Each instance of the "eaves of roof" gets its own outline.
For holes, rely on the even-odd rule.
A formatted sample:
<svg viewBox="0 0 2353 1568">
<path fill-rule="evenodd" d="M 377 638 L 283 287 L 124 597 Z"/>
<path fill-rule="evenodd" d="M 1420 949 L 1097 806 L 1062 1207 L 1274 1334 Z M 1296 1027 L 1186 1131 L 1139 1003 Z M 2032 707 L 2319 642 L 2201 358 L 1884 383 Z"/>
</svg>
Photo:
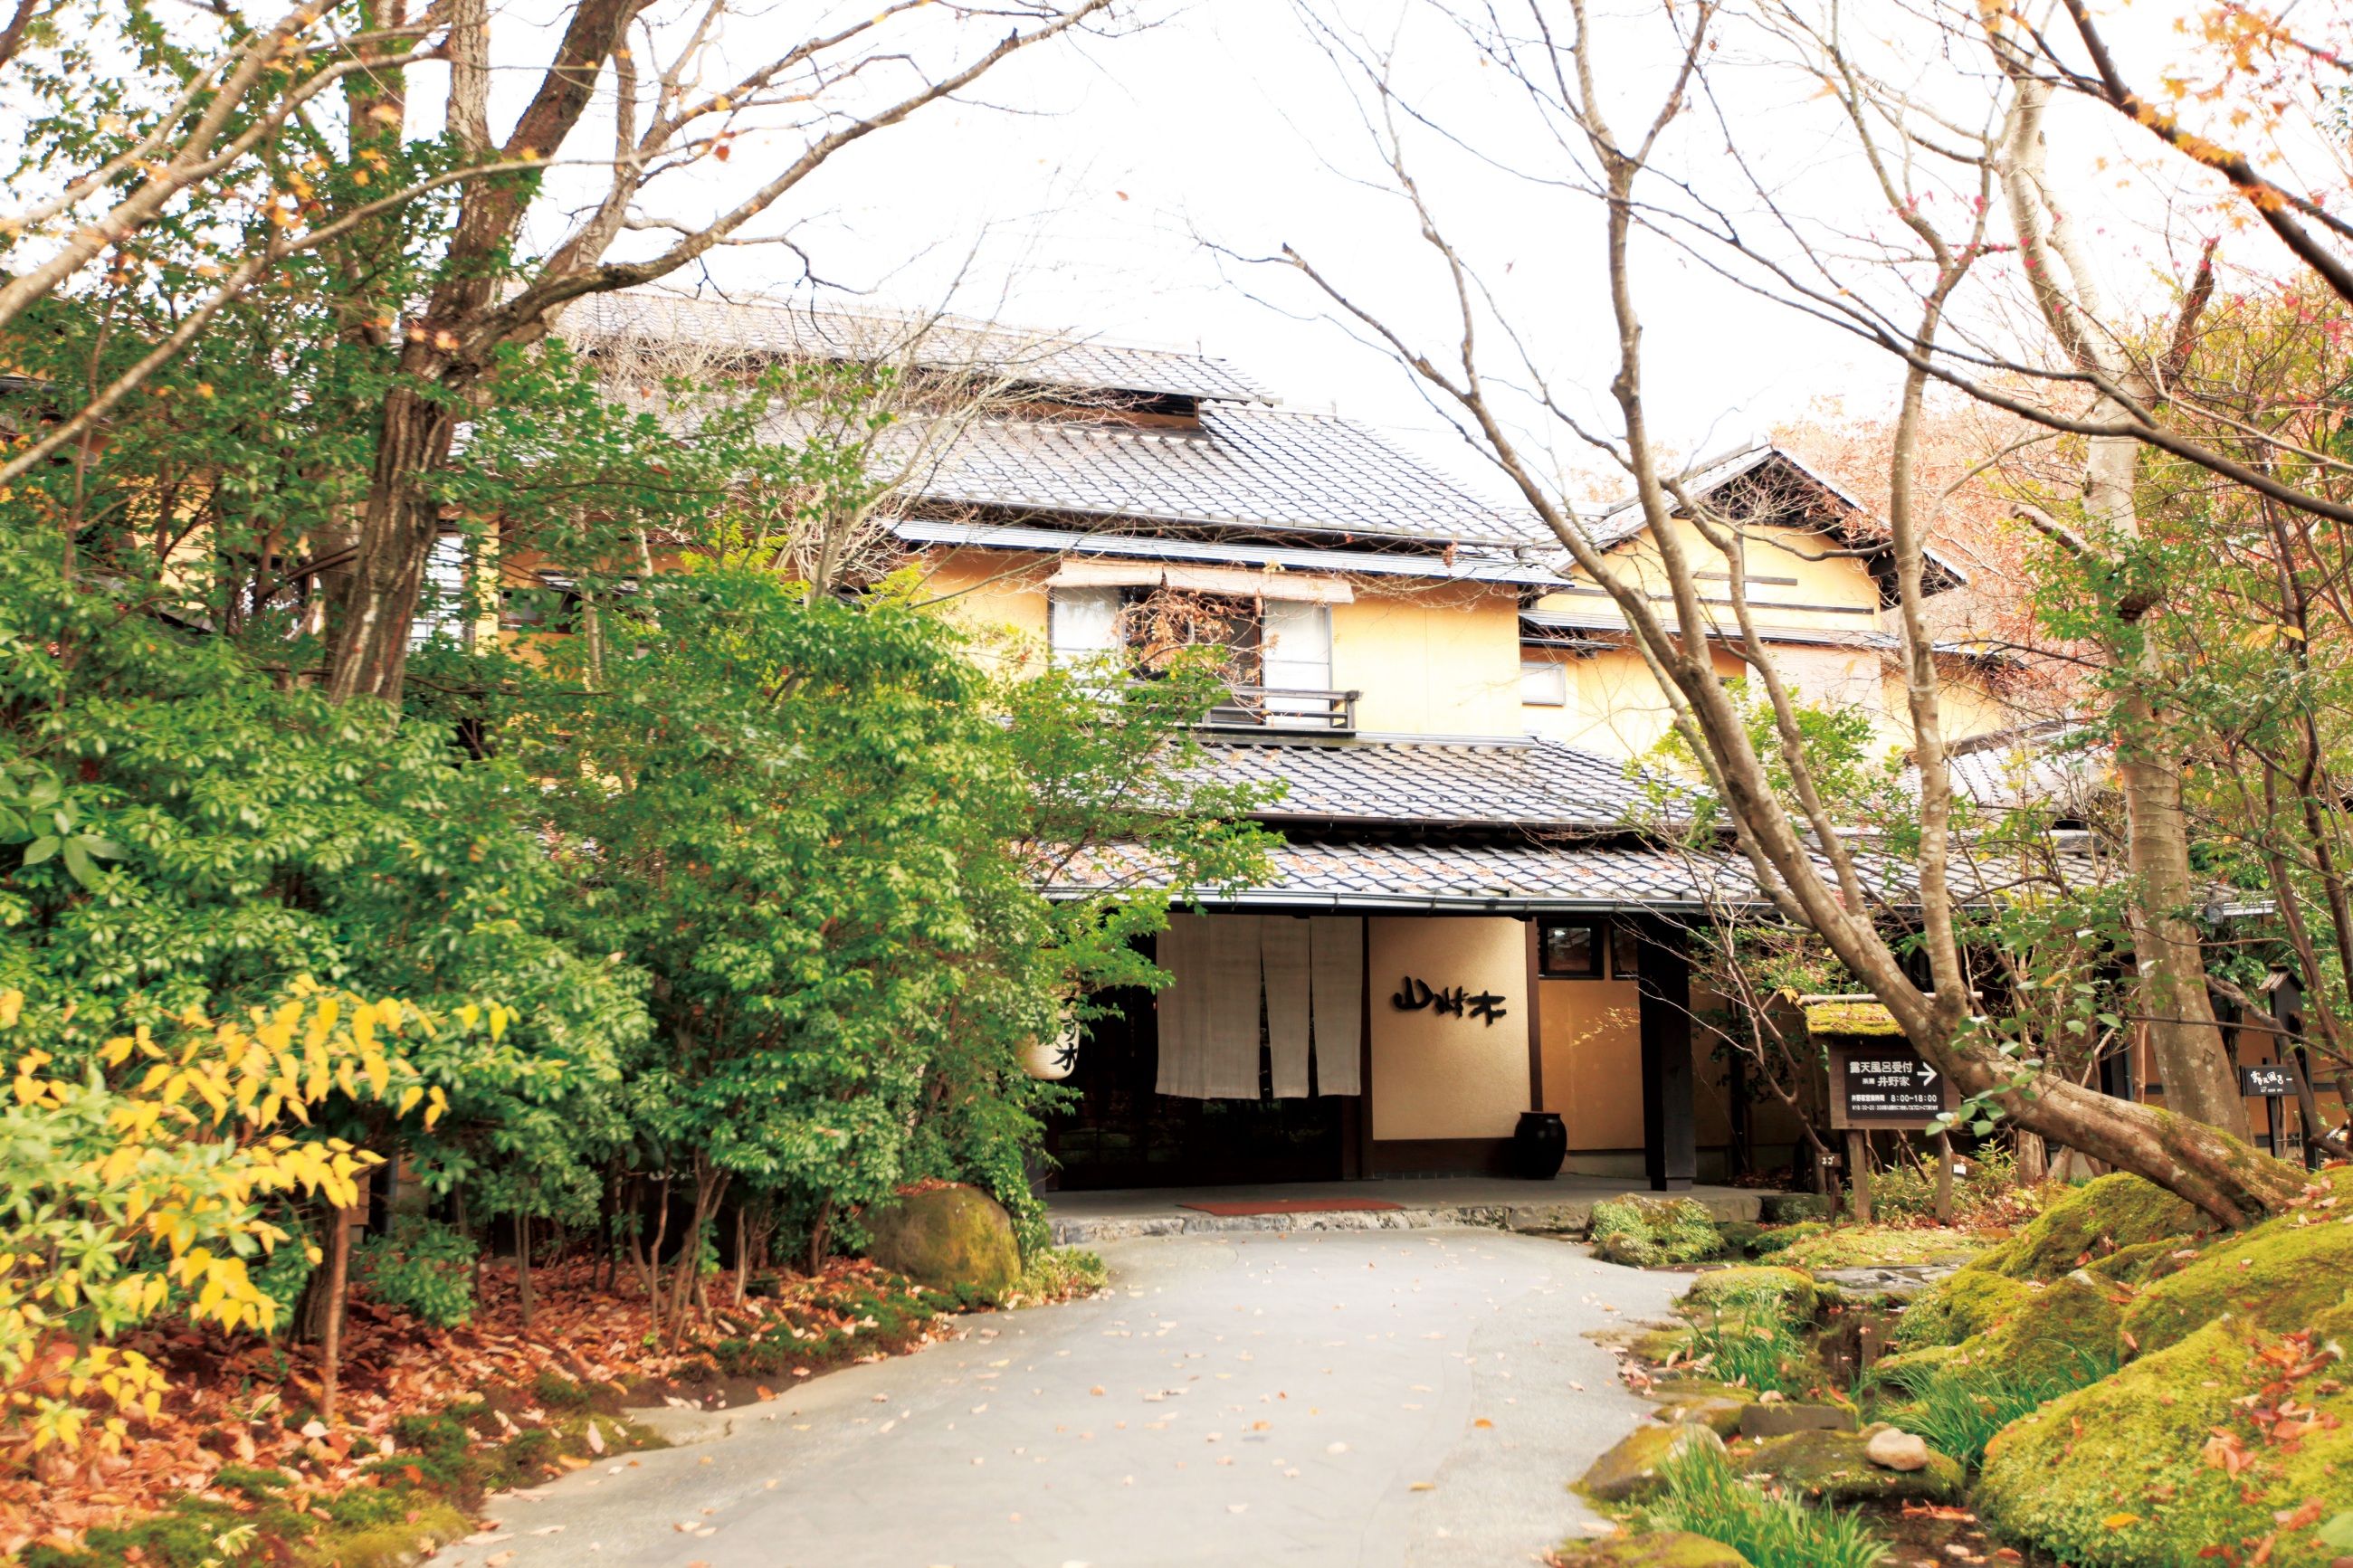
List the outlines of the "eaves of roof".
<svg viewBox="0 0 2353 1568">
<path fill-rule="evenodd" d="M 1844 631 L 1759 626 L 1762 641 L 1810 646 L 1855 647 L 1887 652 L 1901 646 L 1894 634 L 1878 631 Z M 1630 635 L 1630 628 L 1621 620 L 1562 611 L 1523 610 L 1519 616 L 1524 629 Z M 1737 627 L 1709 627 L 1706 635 L 1714 640 L 1735 641 L 1740 637 Z M 1680 635 L 1679 622 L 1662 616 L 1662 625 L 1671 635 Z"/>
<path fill-rule="evenodd" d="M 1097 554 L 1140 559 L 1226 563 L 1323 574 L 1381 575 L 1552 587 L 1567 581 L 1548 570 L 1501 555 L 1457 549 L 1451 563 L 1443 555 L 1261 545 L 1232 542 L 902 518 L 892 526 L 902 542 L 1060 554 Z"/>
</svg>

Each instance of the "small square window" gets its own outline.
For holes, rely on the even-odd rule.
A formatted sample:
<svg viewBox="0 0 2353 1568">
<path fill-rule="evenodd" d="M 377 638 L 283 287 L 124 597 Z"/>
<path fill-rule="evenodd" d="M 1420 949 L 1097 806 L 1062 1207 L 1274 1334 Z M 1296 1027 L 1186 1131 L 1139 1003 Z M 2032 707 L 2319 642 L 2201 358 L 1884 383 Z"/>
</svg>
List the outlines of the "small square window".
<svg viewBox="0 0 2353 1568">
<path fill-rule="evenodd" d="M 1555 978 L 1600 978 L 1603 973 L 1602 934 L 1605 928 L 1594 921 L 1543 921 L 1539 931 L 1539 967 L 1542 976 Z"/>
<path fill-rule="evenodd" d="M 1521 696 L 1524 706 L 1566 707 L 1567 701 L 1566 667 L 1558 663 L 1524 661 L 1521 665 Z"/>
</svg>

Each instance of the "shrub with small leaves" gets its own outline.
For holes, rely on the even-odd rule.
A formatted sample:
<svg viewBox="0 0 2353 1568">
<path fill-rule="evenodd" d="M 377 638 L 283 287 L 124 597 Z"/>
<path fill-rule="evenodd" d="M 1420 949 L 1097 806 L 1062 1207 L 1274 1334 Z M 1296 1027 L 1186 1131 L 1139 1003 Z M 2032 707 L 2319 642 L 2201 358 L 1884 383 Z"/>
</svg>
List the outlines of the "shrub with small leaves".
<svg viewBox="0 0 2353 1568">
<path fill-rule="evenodd" d="M 477 1249 L 471 1240 L 453 1227 L 429 1219 L 404 1218 L 388 1236 L 371 1237 L 360 1245 L 354 1258 L 354 1273 L 368 1293 L 382 1304 L 406 1310 L 428 1325 L 446 1328 L 470 1323 L 475 1305 L 471 1277 Z"/>
</svg>

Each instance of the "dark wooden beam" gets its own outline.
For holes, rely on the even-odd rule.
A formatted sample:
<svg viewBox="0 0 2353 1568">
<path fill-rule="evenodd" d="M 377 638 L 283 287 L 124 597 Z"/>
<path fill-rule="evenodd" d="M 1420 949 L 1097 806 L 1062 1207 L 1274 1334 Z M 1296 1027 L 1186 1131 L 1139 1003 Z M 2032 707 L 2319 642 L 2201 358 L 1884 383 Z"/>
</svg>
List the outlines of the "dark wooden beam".
<svg viewBox="0 0 2353 1568">
<path fill-rule="evenodd" d="M 1684 929 L 1662 921 L 1645 920 L 1641 930 L 1639 980 L 1639 1022 L 1643 1105 L 1645 1170 L 1651 1190 L 1658 1192 L 1688 1190 L 1695 1180 L 1696 1162 L 1693 1087 L 1689 963 Z"/>
</svg>

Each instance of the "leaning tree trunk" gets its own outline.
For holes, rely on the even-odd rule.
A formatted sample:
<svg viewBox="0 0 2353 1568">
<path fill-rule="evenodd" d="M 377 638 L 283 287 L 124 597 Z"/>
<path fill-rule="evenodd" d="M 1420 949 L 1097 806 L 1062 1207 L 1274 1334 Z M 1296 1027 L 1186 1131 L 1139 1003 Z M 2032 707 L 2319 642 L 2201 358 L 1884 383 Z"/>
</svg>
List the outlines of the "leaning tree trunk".
<svg viewBox="0 0 2353 1568">
<path fill-rule="evenodd" d="M 2005 1059 L 1984 1059 L 1945 1044 L 1923 1052 L 1968 1094 L 1991 1093 L 2022 1130 L 2048 1137 L 2116 1169 L 2140 1175 L 2190 1203 L 2229 1229 L 2243 1228 L 2282 1209 L 2304 1191 L 2306 1173 L 2213 1125 L 2163 1109 L 2114 1098 L 2052 1074 L 2042 1074 L 2025 1092 L 2007 1088 L 2014 1067 Z"/>
</svg>

